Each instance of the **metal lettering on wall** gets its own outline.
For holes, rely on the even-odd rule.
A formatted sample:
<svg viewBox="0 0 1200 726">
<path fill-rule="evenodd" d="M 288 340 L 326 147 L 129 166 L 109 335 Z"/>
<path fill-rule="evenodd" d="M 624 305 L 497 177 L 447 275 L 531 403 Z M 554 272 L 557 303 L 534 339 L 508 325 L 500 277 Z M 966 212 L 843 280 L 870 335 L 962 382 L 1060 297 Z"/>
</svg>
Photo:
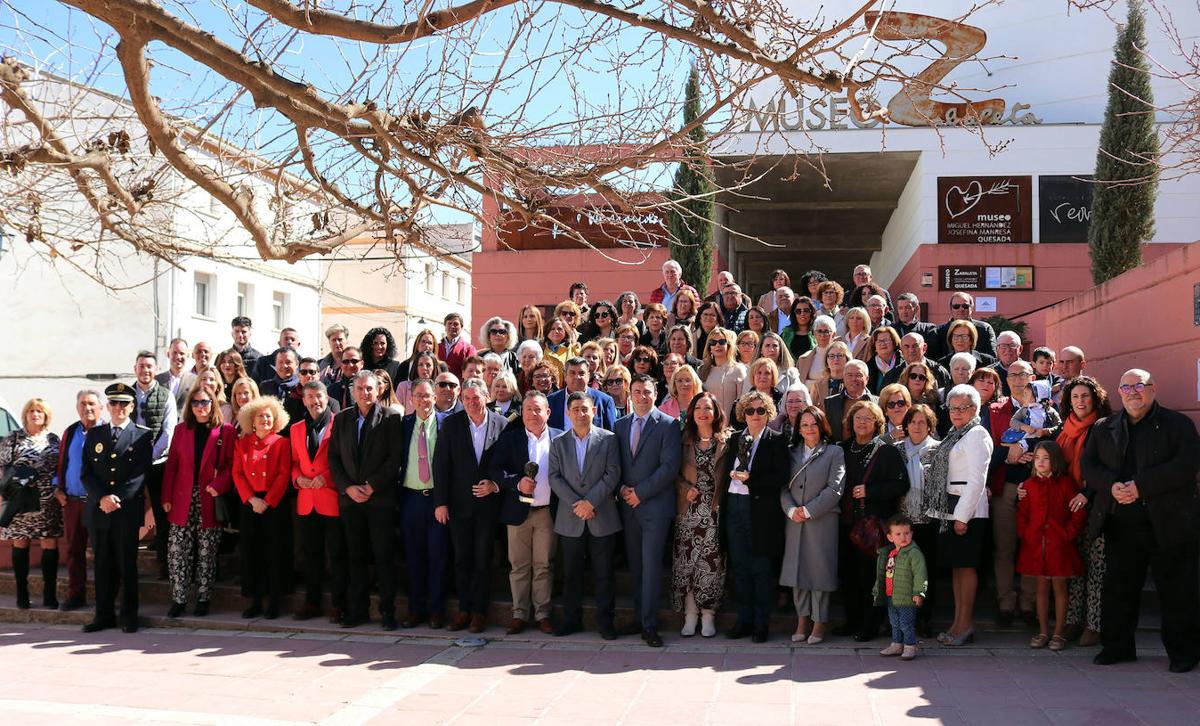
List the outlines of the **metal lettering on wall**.
<svg viewBox="0 0 1200 726">
<path fill-rule="evenodd" d="M 938 177 L 938 242 L 944 244 L 960 243 L 979 244 L 1032 243 L 1032 178 L 1028 176 L 981 176 L 977 177 Z"/>
<path fill-rule="evenodd" d="M 1067 175 L 1063 176 L 1039 176 L 1039 213 L 1040 243 L 1086 243 L 1091 214 L 1093 177 L 1089 175 Z"/>
</svg>

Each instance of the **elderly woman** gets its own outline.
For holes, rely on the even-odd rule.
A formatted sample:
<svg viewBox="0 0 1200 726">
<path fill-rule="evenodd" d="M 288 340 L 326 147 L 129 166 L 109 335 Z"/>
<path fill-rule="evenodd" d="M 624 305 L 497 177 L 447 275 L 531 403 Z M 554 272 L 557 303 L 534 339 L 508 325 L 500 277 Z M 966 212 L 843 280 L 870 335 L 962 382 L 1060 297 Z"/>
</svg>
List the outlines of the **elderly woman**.
<svg viewBox="0 0 1200 726">
<path fill-rule="evenodd" d="M 832 318 L 823 315 L 817 317 L 813 324 L 813 335 L 816 345 L 796 360 L 796 367 L 802 382 L 812 388 L 816 382 L 826 376 L 826 356 L 835 340 L 835 326 Z"/>
<path fill-rule="evenodd" d="M 790 323 L 779 332 L 781 337 L 793 358 L 798 358 L 813 348 L 817 344 L 812 333 L 812 328 L 816 315 L 816 305 L 810 297 L 802 296 L 793 301 Z"/>
<path fill-rule="evenodd" d="M 629 398 L 632 375 L 627 367 L 620 365 L 613 365 L 606 370 L 605 374 L 603 391 L 612 397 L 618 419 L 631 411 Z"/>
<path fill-rule="evenodd" d="M 955 320 L 950 322 L 947 330 L 945 343 L 950 352 L 938 362 L 944 367 L 948 368 L 955 353 L 971 353 L 976 359 L 978 368 L 988 366 L 996 362 L 996 358 L 988 354 L 975 350 L 978 340 L 978 331 L 970 320 Z"/>
<path fill-rule="evenodd" d="M 500 357 L 503 365 L 503 369 L 515 371 L 520 367 L 515 353 L 515 349 L 518 342 L 515 327 L 512 323 L 500 317 L 496 316 L 488 319 L 480 329 L 480 347 L 478 352 L 480 357 L 489 352 L 494 353 Z"/>
<path fill-rule="evenodd" d="M 440 373 L 446 370 L 445 364 L 437 359 L 435 353 L 422 351 L 415 356 L 409 369 L 408 379 L 401 382 L 396 386 L 395 393 L 396 399 L 406 412 L 414 410 L 411 394 L 414 382 L 418 380 L 432 380 Z"/>
<path fill-rule="evenodd" d="M 939 396 L 944 400 L 946 391 L 954 385 L 964 384 L 969 383 L 971 375 L 973 374 L 978 366 L 978 362 L 972 353 L 955 353 L 950 358 L 950 364 L 948 369 L 951 377 L 951 381 L 950 386 L 939 392 Z"/>
<path fill-rule="evenodd" d="M 1089 506 L 1096 493 L 1083 478 L 1080 464 L 1083 448 L 1096 420 L 1112 414 L 1106 390 L 1094 379 L 1088 376 L 1076 376 L 1063 385 L 1060 411 L 1063 421 L 1063 427 L 1056 439 L 1067 461 L 1071 476 L 1082 485 L 1082 491 L 1069 503 L 1073 511 Z M 1070 579 L 1068 583 L 1068 610 L 1066 618 L 1068 638 L 1079 637 L 1080 646 L 1092 646 L 1100 643 L 1101 588 L 1105 570 L 1105 546 L 1104 535 L 1100 534 L 1089 542 L 1086 533 L 1080 539 L 1079 545 L 1085 568 L 1085 576 Z"/>
<path fill-rule="evenodd" d="M 780 585 L 792 587 L 798 625 L 790 640 L 795 643 L 817 644 L 823 641 L 830 615 L 831 601 L 838 582 L 838 523 L 839 503 L 843 494 L 845 470 L 844 452 L 841 447 L 831 441 L 831 432 L 823 410 L 809 405 L 800 412 L 791 445 L 791 478 L 780 494 L 780 503 L 787 521 Z"/>
<path fill-rule="evenodd" d="M 16 604 L 19 609 L 30 609 L 28 576 L 30 565 L 30 542 L 35 539 L 40 540 L 42 551 L 43 607 L 58 609 L 57 590 L 58 554 L 57 541 L 64 533 L 63 505 L 55 495 L 54 481 L 59 458 L 60 438 L 50 430 L 52 411 L 42 398 L 32 398 L 21 409 L 22 428 L 15 430 L 0 443 L 0 476 L 12 472 L 14 477 L 26 480 L 25 486 L 37 491 L 38 509 L 17 514 L 7 527 L 0 528 L 0 539 L 12 541 L 12 559 L 16 588 Z"/>
<path fill-rule="evenodd" d="M 867 389 L 874 395 L 878 395 L 884 385 L 884 380 L 890 370 L 898 366 L 903 365 L 904 361 L 899 355 L 900 337 L 896 330 L 886 325 L 875 329 L 871 333 L 871 345 L 873 353 L 867 362 L 868 370 L 868 376 Z"/>
<path fill-rule="evenodd" d="M 728 637 L 737 638 L 752 635 L 755 643 L 766 642 L 769 617 L 773 604 L 778 558 L 783 549 L 784 521 L 778 506 L 780 489 L 786 484 L 789 467 L 787 444 L 782 435 L 768 429 L 767 424 L 777 413 L 771 397 L 759 391 L 751 391 L 738 399 L 736 413 L 746 424 L 746 430 L 736 440 L 728 493 L 723 502 L 726 538 L 737 601 L 737 620 Z"/>
<path fill-rule="evenodd" d="M 400 363 L 394 382 L 398 383 L 410 379 L 410 369 L 420 353 L 427 352 L 436 354 L 437 348 L 437 336 L 431 329 L 425 328 L 420 330 L 414 340 L 410 356 Z"/>
<path fill-rule="evenodd" d="M 619 295 L 616 301 L 617 317 L 615 323 L 618 328 L 624 325 L 633 326 L 636 330 L 639 339 L 645 332 L 645 327 L 638 316 L 641 306 L 640 301 L 636 293 L 632 291 L 625 291 Z"/>
<path fill-rule="evenodd" d="M 196 616 L 207 616 L 212 598 L 221 531 L 216 515 L 216 500 L 232 488 L 232 472 L 237 436 L 234 426 L 223 421 L 214 395 L 209 389 L 197 385 L 189 393 L 184 408 L 182 421 L 174 429 L 164 471 L 161 495 L 162 506 L 170 524 L 168 539 L 168 570 L 171 588 L 171 603 L 167 613 L 167 618 L 178 618 L 185 609 L 193 576 L 197 585 Z"/>
<path fill-rule="evenodd" d="M 930 518 L 923 507 L 924 487 L 924 469 L 922 458 L 925 452 L 939 445 L 933 435 L 937 430 L 937 418 L 933 410 L 926 405 L 917 403 L 907 409 L 902 422 L 903 437 L 897 444 L 905 459 L 910 487 L 901 505 L 901 510 L 913 523 L 913 539 L 924 554 L 930 575 L 925 600 L 918 610 L 916 626 L 920 637 L 932 637 L 930 622 L 935 607 L 937 571 L 936 549 L 937 545 L 937 525 Z"/>
<path fill-rule="evenodd" d="M 680 326 L 689 327 L 694 324 L 696 312 L 700 302 L 691 290 L 681 289 L 673 300 L 670 318 L 668 323 L 671 327 Z"/>
<path fill-rule="evenodd" d="M 710 333 L 721 325 L 723 318 L 717 302 L 703 302 L 699 307 L 693 328 L 694 350 L 701 355 L 707 348 L 707 339 Z"/>
<path fill-rule="evenodd" d="M 230 400 L 232 396 L 232 386 L 238 378 L 248 377 L 241 354 L 236 350 L 231 348 L 218 354 L 214 367 L 219 371 L 221 378 L 222 392 L 225 400 Z"/>
<path fill-rule="evenodd" d="M 820 379 L 809 384 L 814 404 L 824 409 L 824 401 L 829 397 L 841 393 L 844 387 L 844 376 L 846 365 L 851 359 L 848 348 L 843 341 L 835 341 L 825 351 L 823 368 L 825 372 Z M 834 430 L 835 436 L 840 432 Z"/>
<path fill-rule="evenodd" d="M 566 361 L 579 355 L 581 345 L 575 341 L 575 329 L 561 317 L 555 317 L 548 322 L 545 327 L 545 334 L 542 343 L 543 358 L 555 358 L 565 370 Z"/>
<path fill-rule="evenodd" d="M 899 502 L 910 486 L 903 459 L 899 450 L 882 436 L 886 419 L 877 404 L 867 400 L 853 402 L 845 416 L 850 435 L 842 444 L 846 463 L 845 491 L 841 504 L 841 544 L 840 571 L 847 621 L 836 633 L 843 635 L 852 635 L 856 642 L 866 642 L 877 638 L 883 610 L 874 606 L 872 593 L 876 570 L 876 556 L 854 542 L 850 536 L 859 522 L 873 517 L 884 523 L 897 511 Z"/>
<path fill-rule="evenodd" d="M 912 400 L 908 389 L 899 383 L 895 383 L 884 387 L 879 394 L 878 403 L 884 413 L 886 421 L 885 426 L 884 439 L 894 443 L 901 441 L 905 435 L 903 422 L 912 404 Z"/>
<path fill-rule="evenodd" d="M 719 541 L 720 507 L 729 484 L 728 459 L 735 454 L 730 444 L 730 432 L 724 426 L 724 417 L 714 396 L 701 392 L 687 409 L 682 440 L 681 468 L 676 478 L 677 512 L 673 550 L 671 599 L 673 608 L 684 613 L 685 619 L 681 633 L 685 638 L 695 635 L 699 619 L 701 636 L 710 638 L 716 635 L 715 614 L 719 608 L 725 587 L 725 561 Z"/>
<path fill-rule="evenodd" d="M 993 447 L 992 438 L 979 422 L 980 396 L 973 386 L 959 384 L 951 389 L 947 397 L 951 428 L 939 446 L 922 456 L 925 467 L 921 508 L 938 522 L 937 560 L 941 567 L 951 568 L 954 599 L 954 620 L 949 629 L 938 635 L 938 642 L 948 646 L 960 646 L 974 641 L 973 611 L 978 582 L 977 570 L 983 557 L 983 546 L 989 509 L 987 490 L 988 469 Z"/>
<path fill-rule="evenodd" d="M 519 323 L 518 336 L 520 342 L 531 340 L 541 343 L 544 333 L 544 321 L 541 309 L 537 305 L 527 304 L 521 308 L 518 318 Z"/>
<path fill-rule="evenodd" d="M 658 303 L 650 303 L 643 312 L 643 319 L 645 330 L 638 343 L 651 348 L 659 355 L 665 354 L 667 350 L 667 328 L 668 314 L 665 307 Z"/>
<path fill-rule="evenodd" d="M 278 617 L 281 596 L 289 585 L 293 571 L 286 533 L 290 513 L 279 506 L 289 486 L 291 470 L 291 453 L 289 440 L 279 434 L 288 424 L 288 416 L 277 399 L 266 396 L 252 400 L 239 410 L 238 421 L 242 434 L 234 448 L 232 473 L 234 484 L 243 504 L 240 520 L 240 566 L 243 596 L 251 601 L 241 615 L 249 620 L 261 616 L 271 619 Z"/>
<path fill-rule="evenodd" d="M 668 333 L 667 344 L 668 353 L 673 353 L 682 356 L 685 363 L 695 368 L 699 368 L 701 361 L 695 357 L 695 347 L 693 342 L 692 331 L 688 326 L 680 325 L 672 327 Z"/>
<path fill-rule="evenodd" d="M 516 349 L 519 365 L 519 369 L 516 373 L 522 395 L 532 388 L 532 372 L 535 365 L 544 358 L 543 350 L 539 342 L 535 340 L 525 340 L 520 343 Z M 588 343 L 583 347 L 592 346 L 595 350 L 595 355 L 600 356 L 599 346 L 594 343 Z"/>
<path fill-rule="evenodd" d="M 398 379 L 398 372 L 400 363 L 396 358 L 398 351 L 396 343 L 391 331 L 384 327 L 377 327 L 369 330 L 363 338 L 360 349 L 364 360 L 363 366 L 364 370 L 384 369 L 389 375 L 394 380 Z"/>
<path fill-rule="evenodd" d="M 787 441 L 792 441 L 796 428 L 798 415 L 805 409 L 813 405 L 811 395 L 806 386 L 796 385 L 783 393 L 779 414 L 767 425 L 771 429 L 782 433 Z"/>
<path fill-rule="evenodd" d="M 662 412 L 682 421 L 688 410 L 694 398 L 702 392 L 702 382 L 694 369 L 689 365 L 682 365 L 667 382 L 668 395 L 659 407 Z M 725 418 L 722 413 L 721 420 L 723 425 Z"/>
<path fill-rule="evenodd" d="M 716 328 L 709 333 L 702 363 L 698 373 L 703 382 L 704 390 L 713 393 L 721 404 L 723 412 L 730 411 L 743 391 L 748 372 L 746 366 L 734 359 L 734 349 L 735 337 L 733 332 L 724 328 Z"/>
<path fill-rule="evenodd" d="M 848 310 L 845 317 L 846 331 L 842 338 L 850 350 L 852 358 L 867 362 L 871 355 L 870 318 L 864 307 L 853 307 Z"/>
<path fill-rule="evenodd" d="M 488 407 L 504 416 L 510 424 L 521 417 L 521 401 L 515 377 L 511 371 L 501 371 L 492 382 L 490 390 L 491 401 L 489 402 Z"/>
</svg>

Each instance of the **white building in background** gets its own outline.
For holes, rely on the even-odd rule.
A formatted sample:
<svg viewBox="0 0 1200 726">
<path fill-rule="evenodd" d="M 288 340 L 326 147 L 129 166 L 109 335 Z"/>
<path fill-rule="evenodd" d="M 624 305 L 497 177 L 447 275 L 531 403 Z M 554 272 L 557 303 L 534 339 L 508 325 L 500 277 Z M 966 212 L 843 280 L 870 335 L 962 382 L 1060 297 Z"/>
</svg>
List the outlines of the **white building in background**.
<svg viewBox="0 0 1200 726">
<path fill-rule="evenodd" d="M 253 345 L 264 353 L 275 349 L 281 327 L 297 328 L 303 354 L 321 353 L 321 291 L 324 263 L 316 258 L 293 264 L 259 259 L 247 235 L 227 209 L 172 170 L 155 188 L 176 196 L 170 219 L 161 220 L 183 238 L 216 243 L 220 260 L 187 256 L 172 264 L 138 253 L 127 244 L 106 235 L 99 259 L 92 244 L 74 251 L 27 243 L 23 235 L 8 229 L 0 262 L 0 381 L 0 397 L 16 410 L 31 397 L 43 397 L 55 411 L 54 429 L 59 430 L 75 419 L 74 396 L 82 388 L 100 389 L 116 379 L 131 380 L 136 353 L 144 348 L 158 352 L 162 369 L 168 364 L 163 354 L 171 339 L 181 336 L 192 345 L 203 339 L 215 353 L 230 347 L 230 320 L 244 314 L 254 321 Z M 123 124 L 135 144 L 144 144 L 144 132 L 123 100 L 45 75 L 27 83 L 27 92 L 46 108 L 46 116 L 65 116 L 64 99 L 70 97 L 72 124 L 76 137 L 65 139 L 73 149 L 97 134 L 96 124 Z M 0 131 L 0 148 L 17 145 L 29 126 L 19 114 L 10 113 Z M 246 173 L 239 182 L 250 185 L 264 205 L 276 181 Z M 294 211 L 307 217 L 314 209 L 303 200 L 304 188 L 292 183 Z M 231 163 L 193 150 L 202 163 L 218 168 Z M 104 286 L 92 278 L 97 265 L 103 267 Z M 204 143 L 211 150 L 224 142 L 209 137 Z M 69 219 L 73 211 L 69 207 L 55 211 Z M 94 112 L 80 115 L 80 105 Z M 78 214 L 90 214 L 90 209 L 80 207 Z"/>
</svg>

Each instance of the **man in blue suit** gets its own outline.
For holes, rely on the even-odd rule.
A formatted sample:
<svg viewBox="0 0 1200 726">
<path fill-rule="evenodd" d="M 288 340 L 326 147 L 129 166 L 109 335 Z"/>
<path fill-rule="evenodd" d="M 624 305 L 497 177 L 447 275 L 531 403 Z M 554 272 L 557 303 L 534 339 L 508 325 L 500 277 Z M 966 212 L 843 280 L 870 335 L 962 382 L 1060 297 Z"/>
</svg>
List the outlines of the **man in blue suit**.
<svg viewBox="0 0 1200 726">
<path fill-rule="evenodd" d="M 611 397 L 607 394 L 588 386 L 590 374 L 588 361 L 580 356 L 568 360 L 566 365 L 564 388 L 554 392 L 547 397 L 550 408 L 550 417 L 548 422 L 550 427 L 565 430 L 572 427 L 567 412 L 567 400 L 571 392 L 584 391 L 592 398 L 594 411 L 593 427 L 612 431 L 617 417 L 615 405 Z"/>
<path fill-rule="evenodd" d="M 638 374 L 632 378 L 631 393 L 632 413 L 616 421 L 615 430 L 621 461 L 621 482 L 618 507 L 621 517 L 627 554 L 632 578 L 635 609 L 639 622 L 632 627 L 640 631 L 644 641 L 652 647 L 662 647 L 663 642 L 658 632 L 658 612 L 663 574 L 663 552 L 676 510 L 675 483 L 681 464 L 681 429 L 677 421 L 655 408 L 656 382 L 650 375 Z"/>
<path fill-rule="evenodd" d="M 493 446 L 487 476 L 501 487 L 500 519 L 507 526 L 508 554 L 511 566 L 510 583 L 513 603 L 511 620 L 505 632 L 511 635 L 523 632 L 532 620 L 543 633 L 552 634 L 551 607 L 554 550 L 556 542 L 552 512 L 553 496 L 549 482 L 549 454 L 551 441 L 564 432 L 548 426 L 549 408 L 545 394 L 532 390 L 523 398 L 521 426 L 510 425 Z"/>
</svg>

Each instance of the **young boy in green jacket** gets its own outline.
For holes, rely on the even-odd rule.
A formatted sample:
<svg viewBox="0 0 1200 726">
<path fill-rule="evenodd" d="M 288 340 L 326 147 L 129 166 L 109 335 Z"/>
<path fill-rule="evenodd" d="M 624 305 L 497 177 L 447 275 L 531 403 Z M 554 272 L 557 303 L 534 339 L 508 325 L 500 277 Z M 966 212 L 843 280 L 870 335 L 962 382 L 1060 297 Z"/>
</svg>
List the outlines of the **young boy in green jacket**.
<svg viewBox="0 0 1200 726">
<path fill-rule="evenodd" d="M 904 514 L 896 514 L 888 520 L 888 531 L 886 536 L 891 545 L 882 547 L 878 551 L 876 582 L 873 591 L 876 606 L 886 604 L 892 629 L 892 643 L 880 652 L 881 656 L 900 656 L 902 660 L 912 660 L 917 654 L 917 639 L 915 629 L 916 615 L 925 598 L 927 587 L 927 567 L 923 553 L 913 541 L 912 521 Z"/>
</svg>

